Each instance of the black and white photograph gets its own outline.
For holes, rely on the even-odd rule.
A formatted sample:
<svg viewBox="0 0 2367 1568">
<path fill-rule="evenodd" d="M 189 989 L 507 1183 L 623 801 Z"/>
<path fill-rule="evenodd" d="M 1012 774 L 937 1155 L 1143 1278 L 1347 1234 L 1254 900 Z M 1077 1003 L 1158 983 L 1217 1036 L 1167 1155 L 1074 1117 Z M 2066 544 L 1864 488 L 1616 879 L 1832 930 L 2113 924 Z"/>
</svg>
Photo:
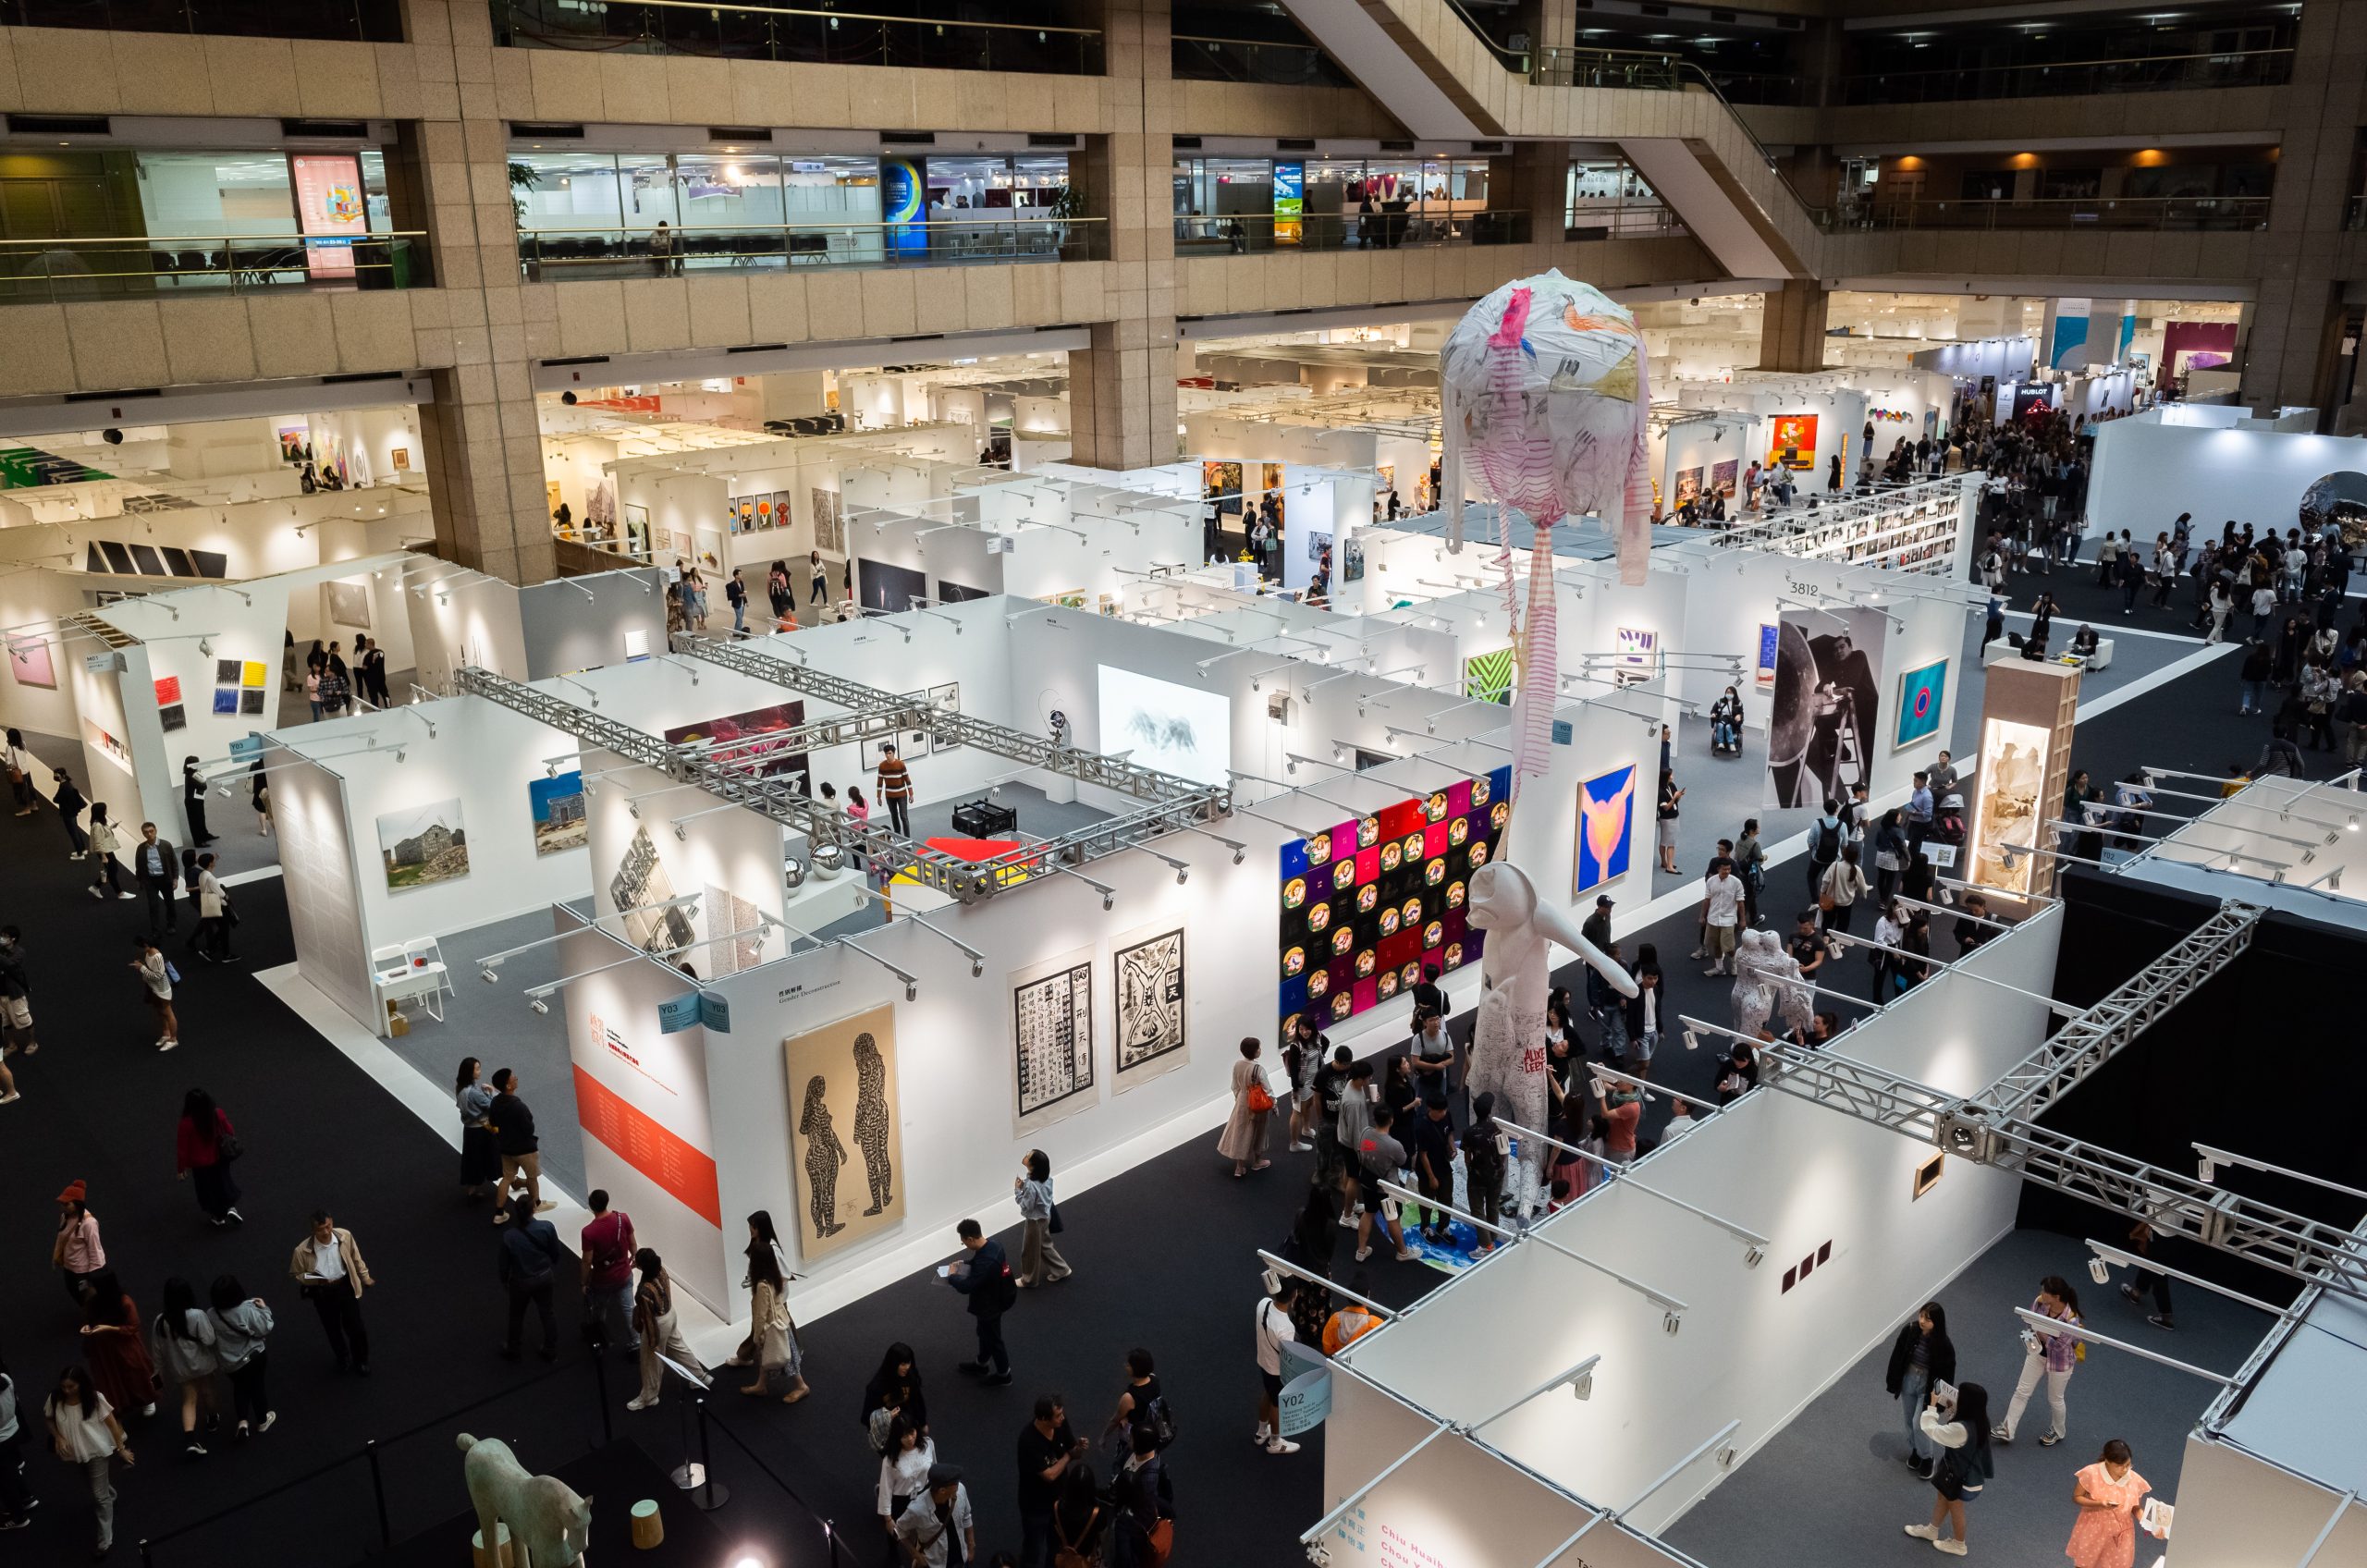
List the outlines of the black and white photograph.
<svg viewBox="0 0 2367 1568">
<path fill-rule="evenodd" d="M 1882 610 L 1855 606 L 1782 609 L 1780 613 L 1775 679 L 1772 694 L 1766 803 L 1776 808 L 1821 808 L 1826 800 L 1846 800 L 1851 786 L 1870 783 L 1875 740 L 1882 735 L 1880 675 L 1889 623 Z"/>
</svg>

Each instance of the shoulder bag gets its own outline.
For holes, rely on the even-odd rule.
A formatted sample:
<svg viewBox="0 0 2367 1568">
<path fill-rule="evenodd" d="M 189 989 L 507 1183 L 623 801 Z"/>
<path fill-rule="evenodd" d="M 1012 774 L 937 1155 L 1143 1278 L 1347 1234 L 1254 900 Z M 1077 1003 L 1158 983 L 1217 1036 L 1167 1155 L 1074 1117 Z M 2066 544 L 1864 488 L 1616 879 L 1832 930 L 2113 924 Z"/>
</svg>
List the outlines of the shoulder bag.
<svg viewBox="0 0 2367 1568">
<path fill-rule="evenodd" d="M 1060 1527 L 1057 1513 L 1054 1517 L 1054 1529 L 1060 1544 L 1054 1554 L 1054 1568 L 1093 1568 L 1092 1561 L 1083 1554 Z M 1090 1539 L 1101 1509 L 1097 1505 L 1088 1518 L 1081 1534 L 1081 1538 Z"/>
</svg>

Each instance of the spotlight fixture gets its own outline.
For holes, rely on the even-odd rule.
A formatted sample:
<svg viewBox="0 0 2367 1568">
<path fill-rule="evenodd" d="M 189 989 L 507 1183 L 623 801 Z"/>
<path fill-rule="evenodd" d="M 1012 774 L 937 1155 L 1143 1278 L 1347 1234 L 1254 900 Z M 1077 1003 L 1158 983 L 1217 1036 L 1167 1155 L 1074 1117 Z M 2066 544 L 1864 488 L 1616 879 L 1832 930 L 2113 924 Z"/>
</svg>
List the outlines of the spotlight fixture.
<svg viewBox="0 0 2367 1568">
<path fill-rule="evenodd" d="M 547 1015 L 548 1010 L 546 1003 L 541 997 L 536 996 L 529 998 L 529 1004 L 531 1011 L 539 1015 Z"/>
<path fill-rule="evenodd" d="M 671 825 L 673 832 L 679 842 L 687 842 L 687 831 L 681 822 L 678 821 Z"/>
<path fill-rule="evenodd" d="M 917 983 L 908 982 L 905 988 L 906 998 L 908 1002 L 916 1000 L 917 995 Z"/>
<path fill-rule="evenodd" d="M 2093 1282 L 2100 1286 L 2109 1283 L 2110 1278 L 2110 1266 L 2102 1256 L 2091 1256 L 2088 1264 L 2088 1270 Z"/>
<path fill-rule="evenodd" d="M 1282 1281 L 1282 1278 L 1278 1271 L 1269 1267 L 1261 1271 L 1261 1283 L 1267 1294 L 1271 1295 L 1280 1291 Z"/>
<path fill-rule="evenodd" d="M 1688 1051 L 1698 1051 L 1700 1047 L 1700 1041 L 1696 1030 L 1687 1026 L 1683 1032 L 1684 1044 Z"/>
<path fill-rule="evenodd" d="M 630 816 L 635 820 L 639 820 L 638 802 L 629 799 L 626 802 L 626 808 Z"/>
<path fill-rule="evenodd" d="M 2206 1184 L 2215 1183 L 2216 1164 L 2208 1155 L 2198 1158 L 2198 1180 Z"/>
<path fill-rule="evenodd" d="M 480 973 L 481 978 L 487 984 L 497 983 L 498 978 L 497 971 L 490 966 L 481 967 Z"/>
<path fill-rule="evenodd" d="M 1572 1380 L 1570 1385 L 1574 1398 L 1579 1402 L 1585 1402 L 1590 1399 L 1593 1389 L 1593 1371 L 1589 1369 Z"/>
<path fill-rule="evenodd" d="M 199 641 L 199 651 L 202 656 L 211 656 L 213 649 L 209 637 L 201 637 Z"/>
<path fill-rule="evenodd" d="M 1747 1248 L 1745 1258 L 1746 1268 L 1755 1268 L 1763 1261 L 1765 1255 L 1763 1248 L 1757 1245 L 1752 1245 Z"/>
<path fill-rule="evenodd" d="M 1103 908 L 1106 913 L 1114 908 L 1114 897 L 1113 893 L 1104 892 L 1103 897 Z"/>
<path fill-rule="evenodd" d="M 1663 1322 L 1664 1332 L 1673 1337 L 1677 1335 L 1681 1329 L 1682 1319 L 1679 1314 L 1673 1311 L 1664 1314 Z"/>
<path fill-rule="evenodd" d="M 972 977 L 976 978 L 981 977 L 983 974 L 983 960 L 974 957 L 972 961 Z"/>
</svg>

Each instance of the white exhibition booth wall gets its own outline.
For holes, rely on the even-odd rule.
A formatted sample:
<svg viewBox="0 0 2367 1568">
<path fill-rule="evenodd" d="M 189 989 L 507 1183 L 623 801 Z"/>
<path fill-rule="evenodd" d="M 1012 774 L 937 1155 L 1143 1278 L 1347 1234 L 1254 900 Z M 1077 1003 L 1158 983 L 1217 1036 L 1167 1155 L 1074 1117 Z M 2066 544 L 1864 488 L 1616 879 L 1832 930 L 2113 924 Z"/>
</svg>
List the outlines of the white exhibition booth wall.
<svg viewBox="0 0 2367 1568">
<path fill-rule="evenodd" d="M 2181 512 L 2191 512 L 2197 532 L 2215 535 L 2226 520 L 2280 533 L 2298 524 L 2301 496 L 2320 478 L 2337 473 L 2367 474 L 2367 438 L 2173 423 L 2140 417 L 2107 422 L 2098 431 L 2089 490 L 2089 533 L 2127 531 L 2141 541 L 2166 531 Z"/>
<path fill-rule="evenodd" d="M 1934 372 L 1960 382 L 1977 383 L 1981 377 L 1994 377 L 2000 384 L 2021 381 L 2030 375 L 2036 361 L 2036 342 L 2026 334 L 1944 344 L 1914 354 L 1910 361 L 1916 368 Z"/>
<path fill-rule="evenodd" d="M 666 651 L 668 635 L 664 574 L 657 568 L 640 568 L 545 582 L 517 591 L 522 660 L 532 679 L 655 656 Z"/>
<path fill-rule="evenodd" d="M 1590 1399 L 1539 1398 L 1489 1427 L 1490 1441 L 1550 1480 L 1604 1507 L 1620 1507 L 1731 1419 L 1742 1423 L 1731 1442 L 1747 1458 L 2014 1224 L 2020 1185 L 2015 1174 L 1949 1158 L 1929 1191 L 1916 1196 L 1918 1170 L 1939 1152 L 1917 1140 L 1774 1088 L 1761 1088 L 1636 1165 L 1641 1182 L 1772 1238 L 1764 1262 L 1750 1270 L 1738 1238 L 1662 1200 L 1613 1182 L 1545 1222 L 1539 1235 L 1688 1304 L 1678 1334 L 1666 1332 L 1661 1305 L 1538 1243 L 1517 1244 L 1430 1296 L 1420 1310 L 1362 1340 L 1343 1357 L 1361 1373 L 1450 1420 L 1479 1421 L 1589 1355 L 1600 1354 Z M 2043 994 L 2054 973 L 2061 913 L 2054 905 L 1893 1005 L 1874 1033 L 1846 1033 L 1829 1048 L 1958 1095 L 1980 1089 L 2039 1043 L 2051 1023 L 2044 1004 L 1976 976 Z M 1721 1477 L 1713 1465 L 1699 1464 L 1626 1516 L 1639 1529 L 1661 1532 Z M 1489 1325 L 1528 1323 L 1537 1332 L 1503 1337 Z M 1703 1034 L 1702 1050 L 1723 1049 L 1725 1037 Z"/>
<path fill-rule="evenodd" d="M 1202 529 L 1196 502 L 1148 496 L 1138 491 L 987 469 L 952 470 L 947 504 L 923 512 L 868 510 L 848 524 L 847 544 L 856 561 L 856 597 L 866 608 L 897 614 L 916 599 L 950 604 L 993 594 L 1069 603 L 1115 614 L 1155 572 L 1191 567 L 1200 551 Z"/>
<path fill-rule="evenodd" d="M 2289 1568 L 2306 1562 L 2314 1566 L 2367 1562 L 2367 1505 L 2355 1490 L 2346 1495 L 2233 1445 L 2189 1433 L 2177 1480 L 2174 1561 L 2182 1568 Z M 2329 1407 L 2310 1442 L 2314 1451 L 2335 1434 L 2357 1427 L 2357 1405 L 2348 1403 Z"/>
<path fill-rule="evenodd" d="M 975 462 L 976 444 L 965 426 L 909 426 L 885 432 L 782 437 L 610 460 L 620 521 L 637 521 L 644 510 L 657 563 L 695 560 L 709 570 L 711 607 L 722 612 L 721 579 L 735 566 L 743 569 L 754 605 L 764 606 L 764 576 L 773 559 L 787 559 L 799 603 L 805 598 L 804 561 L 816 547 L 833 563 L 844 557 L 845 518 L 863 506 L 918 510 L 950 495 L 950 465 Z M 742 501 L 789 508 L 788 526 L 731 528 Z M 838 523 L 816 537 L 816 505 L 836 508 Z"/>
</svg>

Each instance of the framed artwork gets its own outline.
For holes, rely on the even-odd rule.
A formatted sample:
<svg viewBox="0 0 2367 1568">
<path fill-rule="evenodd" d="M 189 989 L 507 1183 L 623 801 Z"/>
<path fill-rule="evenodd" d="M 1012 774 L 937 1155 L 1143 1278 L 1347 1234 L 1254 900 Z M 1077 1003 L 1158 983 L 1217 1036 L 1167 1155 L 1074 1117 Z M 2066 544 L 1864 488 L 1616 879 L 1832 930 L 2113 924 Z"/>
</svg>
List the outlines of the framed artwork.
<svg viewBox="0 0 2367 1568">
<path fill-rule="evenodd" d="M 46 641 L 33 637 L 10 637 L 6 645 L 11 673 L 20 685 L 55 690 L 56 680 L 51 647 Z"/>
<path fill-rule="evenodd" d="M 1854 784 L 1871 784 L 1872 743 L 1881 731 L 1880 677 L 1889 629 L 1886 613 L 1868 606 L 1842 606 L 1814 611 L 1785 609 L 1779 618 L 1778 666 L 1769 721 L 1767 804 L 1779 808 L 1814 807 L 1826 799 L 1847 799 Z"/>
<path fill-rule="evenodd" d="M 1685 502 L 1699 497 L 1702 492 L 1701 484 L 1703 470 L 1699 465 L 1678 470 L 1674 474 L 1674 502 L 1681 507 Z"/>
<path fill-rule="evenodd" d="M 647 826 L 638 826 L 607 887 L 613 913 L 634 912 L 622 914 L 621 926 L 626 938 L 645 952 L 656 953 L 686 947 L 697 940 L 696 930 L 682 906 L 658 908 L 676 897 L 669 872 L 663 863 Z"/>
<path fill-rule="evenodd" d="M 1895 749 L 1904 748 L 1936 736 L 1940 728 L 1948 661 L 1945 657 L 1901 674 Z"/>
<path fill-rule="evenodd" d="M 235 659 L 216 659 L 215 664 L 215 683 L 219 685 L 237 686 L 241 682 L 243 666 L 242 661 Z"/>
<path fill-rule="evenodd" d="M 812 1261 L 900 1224 L 904 1213 L 894 1010 L 885 1005 L 783 1040 L 788 1086 L 796 1105 L 790 1149 L 792 1179 L 804 1199 L 796 1217 L 800 1257 Z"/>
<path fill-rule="evenodd" d="M 1583 782 L 1579 793 L 1573 896 L 1582 894 L 1626 874 L 1630 865 L 1638 765 L 1631 764 Z"/>
<path fill-rule="evenodd" d="M 216 715 L 235 715 L 239 712 L 240 693 L 237 687 L 221 687 L 213 692 L 212 712 Z"/>
<path fill-rule="evenodd" d="M 1511 647 L 1469 656 L 1465 661 L 1465 693 L 1467 698 L 1509 705 L 1512 700 L 1515 670 L 1515 652 Z"/>
<path fill-rule="evenodd" d="M 411 467 L 411 454 L 408 447 L 396 447 L 391 449 L 392 469 L 397 472 L 407 472 Z"/>
<path fill-rule="evenodd" d="M 1710 488 L 1711 493 L 1730 498 L 1736 493 L 1739 469 L 1738 459 L 1728 459 L 1711 465 Z"/>
<path fill-rule="evenodd" d="M 1013 972 L 1009 979 L 1015 1075 L 1015 1128 L 1020 1134 L 1092 1105 L 1096 1076 L 1093 1028 L 1094 953 L 1090 948 Z"/>
<path fill-rule="evenodd" d="M 1130 934 L 1112 951 L 1113 994 L 1116 1029 L 1114 1086 L 1122 1092 L 1134 1080 L 1184 1065 L 1188 1006 L 1184 930 L 1181 926 L 1169 931 Z"/>
<path fill-rule="evenodd" d="M 787 742 L 765 742 L 758 738 L 766 734 L 793 730 L 804 724 L 805 708 L 801 700 L 760 709 L 749 710 L 702 723 L 666 729 L 661 734 L 668 745 L 709 744 L 732 747 L 729 760 L 737 767 L 768 778 L 795 778 L 801 790 L 810 792 L 808 753 L 785 749 Z"/>
<path fill-rule="evenodd" d="M 246 689 L 260 690 L 267 684 L 269 672 L 267 665 L 262 661 L 248 660 L 243 662 L 242 668 L 241 685 Z"/>
<path fill-rule="evenodd" d="M 376 817 L 376 827 L 386 886 L 391 893 L 467 877 L 470 864 L 461 802 L 456 797 Z"/>
<path fill-rule="evenodd" d="M 264 711 L 264 693 L 262 690 L 245 689 L 239 693 L 240 714 L 247 716 L 261 716 Z"/>
<path fill-rule="evenodd" d="M 159 710 L 160 724 L 163 730 L 166 732 L 178 731 L 185 728 L 187 723 L 184 704 L 176 703 L 161 706 Z"/>
<path fill-rule="evenodd" d="M 586 847 L 588 840 L 588 825 L 581 769 L 530 781 L 529 797 L 535 851 L 538 857 Z"/>
<path fill-rule="evenodd" d="M 2048 731 L 2037 726 L 1984 717 L 1976 784 L 1978 802 L 1969 848 L 1971 882 L 2022 896 L 2030 893 L 2036 855 L 2028 850 L 2047 843 L 2040 802 L 2053 741 Z"/>
<path fill-rule="evenodd" d="M 1341 582 L 1358 582 L 1365 577 L 1366 566 L 1364 546 L 1360 537 L 1352 534 L 1341 550 Z"/>
<path fill-rule="evenodd" d="M 329 620 L 337 625 L 365 630 L 371 627 L 369 598 L 366 585 L 357 582 L 333 582 L 325 584 Z"/>
<path fill-rule="evenodd" d="M 815 486 L 811 491 L 814 523 L 815 547 L 828 555 L 843 555 L 846 550 L 840 492 Z"/>
<path fill-rule="evenodd" d="M 1650 680 L 1658 673 L 1659 631 L 1621 627 L 1615 629 L 1613 677 L 1616 684 L 1623 686 Z"/>
<path fill-rule="evenodd" d="M 1759 628 L 1759 638 L 1755 679 L 1756 685 L 1762 687 L 1772 687 L 1775 682 L 1780 633 L 1778 626 L 1762 622 Z"/>
<path fill-rule="evenodd" d="M 180 703 L 182 699 L 182 689 L 179 678 L 167 676 L 156 679 L 153 683 L 155 700 L 160 706 Z"/>
<path fill-rule="evenodd" d="M 1781 466 L 1796 470 L 1808 470 L 1814 466 L 1819 416 L 1811 414 L 1774 415 L 1772 422 L 1770 466 Z"/>
<path fill-rule="evenodd" d="M 957 681 L 927 688 L 929 704 L 940 713 L 958 714 L 962 711 L 960 686 Z M 940 731 L 932 743 L 933 753 L 941 754 L 963 748 L 963 742 L 948 732 Z"/>
<path fill-rule="evenodd" d="M 627 662 L 644 662 L 650 658 L 648 631 L 644 629 L 628 629 L 623 633 L 623 645 Z"/>
<path fill-rule="evenodd" d="M 1425 965 L 1448 974 L 1481 958 L 1485 933 L 1467 925 L 1469 875 L 1492 858 L 1509 816 L 1510 764 L 1483 776 L 1461 780 L 1427 796 L 1413 797 L 1281 847 L 1277 1013 L 1284 1033 L 1302 1015 L 1323 1026 L 1340 1023 L 1392 998 L 1420 981 Z"/>
<path fill-rule="evenodd" d="M 1310 531 L 1306 537 L 1306 555 L 1310 562 L 1318 561 L 1324 552 L 1332 546 L 1332 534 Z"/>
</svg>

